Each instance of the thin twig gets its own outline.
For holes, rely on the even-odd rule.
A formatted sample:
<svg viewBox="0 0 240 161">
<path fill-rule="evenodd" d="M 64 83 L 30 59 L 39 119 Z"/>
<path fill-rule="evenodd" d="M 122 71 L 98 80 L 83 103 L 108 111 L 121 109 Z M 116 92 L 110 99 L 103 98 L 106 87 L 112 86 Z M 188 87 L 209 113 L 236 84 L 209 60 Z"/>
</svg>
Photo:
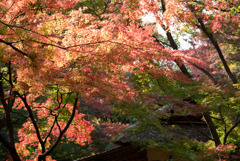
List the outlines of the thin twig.
<svg viewBox="0 0 240 161">
<path fill-rule="evenodd" d="M 29 116 L 27 116 L 18 112 L 14 111 L 11 111 L 11 113 L 13 113 L 23 116 L 21 117 L 29 118 Z"/>
</svg>

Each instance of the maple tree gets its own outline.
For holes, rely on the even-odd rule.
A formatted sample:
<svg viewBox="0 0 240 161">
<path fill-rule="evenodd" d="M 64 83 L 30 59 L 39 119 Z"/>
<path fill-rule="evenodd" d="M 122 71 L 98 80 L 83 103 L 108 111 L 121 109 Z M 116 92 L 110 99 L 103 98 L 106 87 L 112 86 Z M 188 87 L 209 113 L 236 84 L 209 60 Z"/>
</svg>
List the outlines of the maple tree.
<svg viewBox="0 0 240 161">
<path fill-rule="evenodd" d="M 179 58 L 175 60 L 176 64 L 182 72 L 189 78 L 202 84 L 192 84 L 198 86 L 202 89 L 195 88 L 196 93 L 187 91 L 193 89 L 189 88 L 185 88 L 186 92 L 185 97 L 194 97 L 191 99 L 196 99 L 198 103 L 212 107 L 212 110 L 206 110 L 203 114 L 212 135 L 210 139 L 214 141 L 216 146 L 229 143 L 227 142 L 228 137 L 232 132 L 234 136 L 234 129 L 237 130 L 240 122 L 239 117 L 239 100 L 238 83 L 236 75 L 238 75 L 236 64 L 237 60 L 233 63 L 234 58 L 237 54 L 237 43 L 239 35 L 239 20 L 239 14 L 238 7 L 239 3 L 236 1 L 173 1 L 162 0 L 160 1 L 145 1 L 144 5 L 144 9 L 151 13 L 155 19 L 156 26 L 160 26 L 164 30 L 166 35 L 163 36 L 158 33 L 154 35 L 158 43 L 168 48 L 173 48 L 173 54 L 179 55 Z M 144 77 L 149 77 L 148 81 L 141 82 L 142 80 L 139 75 L 138 84 L 142 85 L 148 88 L 144 83 L 151 84 L 154 91 L 152 92 L 156 92 L 156 88 L 155 85 L 160 86 L 159 90 L 162 90 L 164 94 L 176 95 L 169 92 L 180 92 L 175 89 L 172 91 L 164 86 L 163 78 L 159 77 L 155 81 L 151 81 L 153 73 L 151 71 Z M 184 51 L 179 50 L 177 43 L 177 39 L 173 37 L 183 33 L 189 33 L 194 35 L 193 40 L 188 40 L 192 45 L 192 49 Z M 187 71 L 183 69 L 185 65 L 191 69 Z M 177 98 L 184 99 L 184 97 L 178 94 Z M 199 47 L 196 41 L 201 41 L 201 45 Z M 230 66 L 235 68 L 234 74 L 230 67 Z M 230 23 L 232 27 L 228 33 Z M 228 40 L 223 40 L 224 35 Z M 228 54 L 231 50 L 234 54 Z M 179 87 L 175 85 L 171 88 Z M 178 61 L 182 61 L 180 65 Z M 217 124 L 219 128 L 215 128 Z M 228 53 L 223 53 L 224 51 Z"/>
<path fill-rule="evenodd" d="M 155 41 L 159 43 L 172 58 L 170 61 L 164 57 L 159 58 L 154 56 L 152 59 L 145 59 L 139 58 L 139 63 L 141 60 L 144 62 L 138 64 L 133 73 L 135 73 L 133 80 L 136 87 L 143 96 L 157 94 L 155 95 L 167 94 L 179 99 L 183 99 L 187 97 L 193 97 L 197 101 L 189 101 L 211 107 L 211 109 L 207 109 L 203 107 L 194 109 L 199 113 L 202 111 L 212 136 L 208 138 L 214 141 L 216 146 L 223 144 L 227 144 L 233 140 L 229 135 L 236 137 L 239 124 L 239 96 L 237 80 L 239 74 L 237 66 L 238 62 L 237 58 L 239 34 L 239 9 L 237 1 L 177 1 L 165 0 L 161 1 L 135 1 L 134 6 L 139 6 L 136 8 L 146 14 L 152 14 L 156 21 L 151 24 L 152 29 L 156 31 L 156 28 L 160 26 L 165 32 L 166 36 L 156 32 L 153 35 Z M 176 38 L 174 37 L 185 33 L 192 34 L 192 38 L 187 39 L 192 44 L 192 49 L 184 51 L 180 49 Z M 189 83 L 191 79 L 196 82 L 187 86 L 182 90 L 183 83 L 176 83 L 176 79 L 182 82 Z M 153 103 L 157 103 L 156 98 L 152 99 L 146 99 L 141 100 L 146 103 L 151 102 L 149 106 L 153 106 Z M 94 13 L 94 2 L 88 11 Z M 192 110 L 197 105 L 191 105 L 188 111 Z M 168 100 L 167 104 L 175 101 L 174 100 Z M 181 72 L 175 70 L 177 65 Z M 189 106 L 189 104 L 184 101 L 185 106 Z M 201 46 L 196 42 L 200 40 Z M 176 111 L 181 111 L 181 107 Z M 184 92 L 186 94 L 178 94 Z M 158 51 L 163 53 L 163 50 Z M 233 141 L 238 144 L 238 141 Z M 146 26 L 139 26 L 143 28 Z M 187 90 L 194 90 L 190 92 Z"/>
<path fill-rule="evenodd" d="M 100 21 L 90 14 L 85 14 L 81 8 L 77 9 L 73 9 L 78 1 L 29 1 L 25 0 L 19 1 L 11 0 L 13 1 L 1 1 L 1 35 L 0 39 L 1 45 L 1 75 L 0 88 L 1 106 L 3 113 L 1 120 L 1 128 L 6 130 L 4 135 L 0 135 L 1 141 L 10 153 L 13 160 L 27 159 L 50 160 L 49 154 L 56 148 L 63 136 L 81 145 L 86 142 L 90 142 L 90 134 L 93 128 L 87 121 L 83 119 L 84 115 L 78 112 L 79 106 L 79 98 L 83 98 L 92 103 L 102 106 L 107 102 L 114 100 L 125 100 L 132 101 L 137 93 L 128 86 L 124 73 L 134 68 L 133 62 L 139 57 L 146 59 L 151 58 L 149 53 L 154 53 L 157 57 L 156 49 L 158 48 L 149 36 L 152 30 L 147 31 L 147 27 L 144 32 L 134 21 L 139 16 L 137 13 L 127 17 L 123 15 L 127 12 L 124 8 L 118 16 L 112 14 L 102 15 L 106 20 Z M 13 113 L 20 115 L 26 119 L 22 127 L 18 132 L 18 141 L 16 138 L 12 120 Z M 133 21 L 131 26 L 126 26 L 124 21 L 119 21 L 119 19 L 129 19 L 130 17 Z M 19 111 L 23 108 L 28 114 Z M 28 147 L 34 148 L 31 152 Z M 138 41 L 134 40 L 138 36 Z"/>
<path fill-rule="evenodd" d="M 48 1 L 42 0 L 1 0 L 0 5 L 0 55 L 1 59 L 0 88 L 1 107 L 3 112 L 0 124 L 0 128 L 6 130 L 7 138 L 0 133 L 0 139 L 11 154 L 13 160 L 28 159 L 50 160 L 49 154 L 53 151 L 63 137 L 82 145 L 91 141 L 90 137 L 93 127 L 88 121 L 84 120 L 84 115 L 80 113 L 82 99 L 101 108 L 108 108 L 111 103 L 118 104 L 122 101 L 135 102 L 137 97 L 142 98 L 144 103 L 148 103 L 145 98 L 155 94 L 159 95 L 163 93 L 183 99 L 177 92 L 185 84 L 197 85 L 196 92 L 187 92 L 186 97 L 194 96 L 205 99 L 198 99 L 198 103 L 209 106 L 214 108 L 203 113 L 212 135 L 215 145 L 226 144 L 229 134 L 240 124 L 239 115 L 235 116 L 235 123 L 231 123 L 231 117 L 224 119 L 222 113 L 223 105 L 226 112 L 234 113 L 238 111 L 239 97 L 236 73 L 232 72 L 231 68 L 223 52 L 229 50 L 228 45 L 236 41 L 239 15 L 237 1 L 195 1 L 173 0 L 150 1 L 146 0 L 136 1 L 129 0 L 105 1 L 97 1 L 87 0 L 78 2 L 77 0 Z M 174 36 L 182 33 L 190 33 L 198 36 L 190 42 L 195 46 L 194 50 L 180 51 Z M 25 118 L 23 126 L 18 132 L 19 141 L 15 139 L 12 119 L 13 113 L 20 115 Z M 221 141 L 211 115 L 220 114 L 220 121 L 224 127 L 224 140 Z M 152 13 L 156 20 L 155 24 L 142 25 L 141 17 L 147 13 Z M 161 36 L 156 33 L 156 25 L 161 26 L 167 35 L 164 41 Z M 128 83 L 129 77 L 126 77 L 126 72 L 134 74 L 137 78 L 134 83 Z M 228 35 L 229 41 L 225 43 L 222 37 Z M 230 33 L 226 32 L 230 26 L 226 24 L 233 24 Z M 195 42 L 199 40 L 203 44 L 198 47 Z M 237 56 L 237 49 L 233 49 L 233 56 Z M 221 100 L 220 104 L 214 104 L 215 99 Z M 29 146 L 34 147 L 34 151 L 27 150 Z M 165 85 L 171 87 L 172 91 L 165 88 Z M 226 101 L 225 94 L 232 101 Z M 217 75 L 223 71 L 227 74 Z M 220 47 L 225 44 L 225 50 Z M 137 83 L 141 88 L 135 88 Z M 157 100 L 148 98 L 153 102 Z M 231 127 L 227 129 L 228 122 Z M 186 92 L 190 88 L 184 88 Z"/>
<path fill-rule="evenodd" d="M 1 36 L 0 40 L 1 44 L 1 79 L 0 83 L 1 107 L 4 112 L 1 119 L 1 129 L 6 129 L 6 136 L 0 135 L 0 139 L 4 145 L 9 151 L 13 160 L 20 160 L 20 158 L 30 159 L 49 160 L 49 155 L 58 144 L 63 137 L 82 145 L 86 142 L 90 142 L 90 134 L 93 129 L 89 122 L 83 119 L 84 115 L 77 111 L 80 97 L 84 98 L 91 102 L 102 104 L 107 100 L 111 100 L 118 95 L 122 96 L 122 99 L 131 99 L 133 94 L 124 82 L 119 81 L 117 75 L 117 69 L 121 64 L 113 59 L 119 59 L 119 54 L 114 57 L 111 56 L 112 50 L 116 50 L 115 45 L 123 45 L 120 43 L 115 43 L 104 39 L 107 33 L 101 34 L 105 29 L 99 30 L 97 24 L 89 24 L 94 17 L 87 14 L 83 14 L 81 10 L 67 11 L 76 5 L 76 1 L 26 1 L 1 1 Z M 19 143 L 15 138 L 11 114 L 16 113 L 27 119 L 18 133 Z M 103 55 L 102 54 L 106 44 L 109 46 L 109 52 Z M 18 112 L 22 107 L 29 113 L 25 114 Z M 31 152 L 27 149 L 30 145 L 36 149 Z M 115 65 L 109 62 L 117 62 Z M 37 101 L 42 98 L 45 101 Z"/>
</svg>

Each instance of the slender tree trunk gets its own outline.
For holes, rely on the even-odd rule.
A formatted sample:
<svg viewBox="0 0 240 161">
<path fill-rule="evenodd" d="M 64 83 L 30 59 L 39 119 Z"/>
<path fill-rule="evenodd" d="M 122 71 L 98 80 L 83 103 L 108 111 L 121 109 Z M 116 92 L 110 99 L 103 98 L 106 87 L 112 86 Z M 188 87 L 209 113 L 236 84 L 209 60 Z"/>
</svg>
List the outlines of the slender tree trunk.
<svg viewBox="0 0 240 161">
<path fill-rule="evenodd" d="M 202 30 L 207 36 L 217 51 L 220 59 L 221 59 L 223 65 L 229 77 L 233 83 L 234 84 L 238 83 L 237 82 L 237 79 L 236 78 L 231 71 L 225 59 L 219 46 L 217 41 L 214 37 L 213 34 L 208 31 L 203 22 L 201 18 L 198 18 L 198 22 L 200 23 L 200 27 Z"/>
<path fill-rule="evenodd" d="M 3 144 L 8 150 L 10 154 L 14 161 L 21 161 L 21 160 L 14 146 L 13 148 L 8 141 L 7 142 L 6 138 L 4 138 L 0 133 L 0 140 Z"/>
<path fill-rule="evenodd" d="M 207 125 L 214 140 L 215 144 L 215 146 L 217 146 L 221 144 L 220 140 L 215 127 L 212 121 L 212 118 L 211 118 L 209 113 L 207 112 L 206 112 L 202 115 L 204 115 Z M 178 50 L 178 47 L 173 38 L 171 33 L 169 32 L 168 28 L 164 27 L 163 27 L 166 33 L 168 40 L 169 41 L 172 48 L 176 50 Z M 175 61 L 178 66 L 181 70 L 183 74 L 185 74 L 188 78 L 192 78 L 192 76 L 187 70 L 184 64 L 182 63 L 184 62 Z M 166 9 L 165 5 L 164 0 L 161 0 L 162 7 L 163 13 L 167 10 Z M 215 84 L 217 83 L 213 78 L 212 80 L 214 83 Z"/>
<path fill-rule="evenodd" d="M 215 127 L 212 121 L 212 118 L 211 118 L 209 113 L 204 113 L 204 115 L 207 125 L 214 140 L 215 144 L 216 147 L 221 144 L 220 139 L 217 132 Z M 191 76 L 190 74 L 187 70 L 185 66 L 183 65 L 177 64 L 180 63 L 175 61 L 177 65 L 178 65 L 184 75 L 185 74 L 188 78 L 192 78 L 192 74 Z M 177 50 L 178 48 L 173 38 L 172 37 L 171 33 L 167 32 L 167 36 L 170 43 L 172 47 L 173 48 Z M 217 83 L 217 81 L 212 77 L 209 78 L 214 82 L 215 86 Z M 208 74 L 206 70 L 202 70 L 203 72 L 209 76 L 211 76 L 210 74 L 209 72 Z"/>
<path fill-rule="evenodd" d="M 167 26 L 163 26 L 163 28 L 166 33 L 166 35 L 170 44 L 170 45 L 174 50 L 178 50 L 178 47 L 174 40 L 172 35 L 169 30 L 169 27 Z M 182 72 L 183 73 L 189 78 L 192 78 L 191 74 L 188 71 L 182 60 L 174 60 L 175 62 Z M 164 0 L 161 0 L 162 9 L 163 13 L 166 11 L 166 8 Z"/>
<path fill-rule="evenodd" d="M 192 78 L 192 76 L 188 71 L 182 60 L 175 60 L 175 62 L 182 72 L 184 74 L 189 78 Z M 169 42 L 171 46 L 174 50 L 178 50 L 178 47 L 173 38 L 172 34 L 168 31 L 167 30 L 166 34 Z"/>
<path fill-rule="evenodd" d="M 14 161 L 20 161 L 20 158 L 16 150 L 15 145 L 14 138 L 13 127 L 11 119 L 11 115 L 10 115 L 12 107 L 14 103 L 15 99 L 15 94 L 11 93 L 10 94 L 8 102 L 6 102 L 5 97 L 4 90 L 3 86 L 2 77 L 0 77 L 0 99 L 4 109 L 4 121 L 3 125 L 5 122 L 8 130 L 8 139 L 6 139 L 1 135 L 0 134 L 0 139 L 8 150 L 9 150 L 10 154 Z"/>
<path fill-rule="evenodd" d="M 221 142 L 218 134 L 215 127 L 211 117 L 210 116 L 209 112 L 204 112 L 203 115 L 206 121 L 207 125 L 209 129 L 213 139 L 214 139 L 215 145 L 216 147 L 221 144 Z"/>
</svg>

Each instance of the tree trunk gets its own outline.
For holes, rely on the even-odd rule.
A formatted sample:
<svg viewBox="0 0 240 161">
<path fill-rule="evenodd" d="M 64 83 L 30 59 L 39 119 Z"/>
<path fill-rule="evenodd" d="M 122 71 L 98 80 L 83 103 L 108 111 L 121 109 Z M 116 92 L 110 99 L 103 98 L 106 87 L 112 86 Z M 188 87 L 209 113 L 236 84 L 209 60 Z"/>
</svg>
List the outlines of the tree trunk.
<svg viewBox="0 0 240 161">
<path fill-rule="evenodd" d="M 209 112 L 204 112 L 203 115 L 205 119 L 208 126 L 208 130 L 209 129 L 213 139 L 214 139 L 215 145 L 216 147 L 221 144 L 221 142 L 218 134 L 214 125 L 212 121 L 212 117 L 211 119 Z"/>
<path fill-rule="evenodd" d="M 207 125 L 214 140 L 215 144 L 216 147 L 221 144 L 218 134 L 210 116 L 209 112 L 204 112 L 203 114 L 206 121 Z M 168 40 L 169 41 L 172 48 L 176 50 L 178 50 L 178 47 L 173 38 L 171 33 L 170 33 L 168 29 L 169 28 L 163 27 L 166 33 Z M 178 61 L 175 61 L 179 68 L 181 69 L 182 73 L 184 73 L 188 78 L 192 78 L 192 76 L 187 70 L 184 64 L 180 64 L 182 63 Z M 163 13 L 167 10 L 166 9 L 165 5 L 164 0 L 161 0 L 162 7 Z M 223 57 L 224 61 L 226 60 Z M 232 72 L 229 69 L 230 73 Z M 219 47 L 220 53 L 221 51 Z M 218 82 L 214 82 L 214 84 L 216 83 Z M 226 66 L 228 67 L 227 64 Z M 232 76 L 234 77 L 233 74 Z"/>
<path fill-rule="evenodd" d="M 223 65 L 229 77 L 233 83 L 234 84 L 238 83 L 237 82 L 237 79 L 236 78 L 231 71 L 225 59 L 219 46 L 212 33 L 208 32 L 207 29 L 204 24 L 201 18 L 198 18 L 198 22 L 200 23 L 200 27 L 207 36 L 217 51 L 220 59 L 221 59 Z"/>
<path fill-rule="evenodd" d="M 18 154 L 17 153 L 15 148 L 14 148 L 10 150 L 9 151 L 13 160 L 14 161 L 21 161 L 21 160 Z"/>
</svg>

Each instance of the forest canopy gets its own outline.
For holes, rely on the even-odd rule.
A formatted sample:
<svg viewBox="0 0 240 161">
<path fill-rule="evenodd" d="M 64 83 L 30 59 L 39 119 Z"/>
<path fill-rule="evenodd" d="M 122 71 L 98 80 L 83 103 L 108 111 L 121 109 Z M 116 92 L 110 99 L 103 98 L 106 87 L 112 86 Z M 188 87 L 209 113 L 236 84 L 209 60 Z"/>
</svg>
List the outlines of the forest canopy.
<svg viewBox="0 0 240 161">
<path fill-rule="evenodd" d="M 150 122 L 156 122 L 151 117 L 156 115 L 156 111 L 166 105 L 177 104 L 174 112 L 178 115 L 191 114 L 201 114 L 211 134 L 209 146 L 217 152 L 221 149 L 230 149 L 237 150 L 240 145 L 239 139 L 240 107 L 239 79 L 240 75 L 239 60 L 239 28 L 240 9 L 238 0 L 203 0 L 197 1 L 187 0 L 52 0 L 0 0 L 0 134 L 0 147 L 5 149 L 3 153 L 8 155 L 8 160 L 51 160 L 57 157 L 56 148 L 72 143 L 79 148 L 91 150 L 97 152 L 101 145 L 96 142 L 102 139 L 96 135 L 105 134 L 105 142 L 109 142 L 111 138 L 131 124 L 146 119 Z M 179 37 L 183 38 L 190 44 L 189 49 L 183 50 L 179 41 Z M 145 23 L 141 18 L 147 15 L 152 15 L 153 22 Z M 160 28 L 164 32 L 157 32 Z"/>
</svg>

